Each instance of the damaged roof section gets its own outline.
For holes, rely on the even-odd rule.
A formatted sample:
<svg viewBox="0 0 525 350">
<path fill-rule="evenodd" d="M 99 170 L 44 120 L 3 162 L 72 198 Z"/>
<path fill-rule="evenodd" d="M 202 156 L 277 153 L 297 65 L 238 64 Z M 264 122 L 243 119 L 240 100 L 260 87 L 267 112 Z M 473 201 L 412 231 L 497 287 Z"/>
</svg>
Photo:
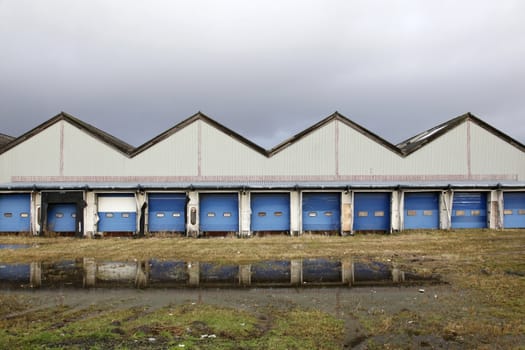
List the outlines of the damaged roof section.
<svg viewBox="0 0 525 350">
<path fill-rule="evenodd" d="M 463 124 L 465 122 L 469 121 L 473 122 L 479 126 L 517 148 L 525 152 L 525 146 L 512 138 L 479 119 L 469 112 L 463 115 L 459 116 L 416 135 L 396 145 L 397 148 L 401 151 L 404 156 L 408 155 L 428 144 L 434 140 L 447 133 L 459 125 Z"/>
</svg>

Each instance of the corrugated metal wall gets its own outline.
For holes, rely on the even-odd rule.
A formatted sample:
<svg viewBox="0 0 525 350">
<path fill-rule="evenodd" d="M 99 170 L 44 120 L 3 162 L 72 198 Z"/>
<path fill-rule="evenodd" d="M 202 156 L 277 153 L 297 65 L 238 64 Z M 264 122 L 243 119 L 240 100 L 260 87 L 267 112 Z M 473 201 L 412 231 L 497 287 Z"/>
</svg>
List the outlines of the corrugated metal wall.
<svg viewBox="0 0 525 350">
<path fill-rule="evenodd" d="M 447 178 L 478 179 L 483 176 L 502 177 L 513 180 L 525 181 L 525 153 L 472 122 L 465 122 L 405 158 L 341 121 L 333 120 L 308 134 L 269 158 L 202 120 L 197 120 L 145 151 L 131 158 L 65 121 L 60 121 L 13 148 L 0 155 L 0 182 L 10 182 L 13 176 L 32 177 L 128 177 L 133 176 L 156 177 L 185 177 L 191 181 L 207 177 L 218 181 L 229 178 L 267 177 L 275 182 L 292 177 L 301 180 L 318 179 L 351 179 L 355 177 L 373 181 L 375 176 L 412 176 L 413 180 L 420 176 Z"/>
</svg>

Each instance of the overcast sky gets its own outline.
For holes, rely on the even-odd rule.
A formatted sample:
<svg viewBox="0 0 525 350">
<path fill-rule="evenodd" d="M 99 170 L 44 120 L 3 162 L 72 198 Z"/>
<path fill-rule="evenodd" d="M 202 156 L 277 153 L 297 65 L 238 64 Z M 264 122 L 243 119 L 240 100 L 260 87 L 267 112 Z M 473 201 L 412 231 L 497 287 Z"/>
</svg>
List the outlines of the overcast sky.
<svg viewBox="0 0 525 350">
<path fill-rule="evenodd" d="M 193 1 L 79 0 L 0 0 L 0 133 L 18 136 L 63 111 L 67 112 L 132 144 L 137 146 L 199 111 L 264 147 L 270 148 L 336 111 L 394 144 L 463 113 L 470 112 L 519 141 L 525 144 L 525 1 L 437 0 L 415 1 L 371 0 L 313 1 L 225 0 Z"/>
</svg>

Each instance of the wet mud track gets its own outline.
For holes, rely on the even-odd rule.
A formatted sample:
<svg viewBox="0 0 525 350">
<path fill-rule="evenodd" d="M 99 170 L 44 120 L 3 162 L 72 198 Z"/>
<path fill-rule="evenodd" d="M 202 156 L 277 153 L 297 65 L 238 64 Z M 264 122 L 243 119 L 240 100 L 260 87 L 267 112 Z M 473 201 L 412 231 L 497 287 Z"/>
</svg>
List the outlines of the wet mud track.
<svg viewBox="0 0 525 350">
<path fill-rule="evenodd" d="M 177 348 L 194 349 L 231 348 L 235 349 L 268 348 L 312 348 L 370 349 L 379 348 L 401 349 L 436 348 L 459 349 L 476 347 L 496 341 L 507 348 L 525 343 L 525 337 L 516 336 L 494 339 L 488 334 L 465 336 L 451 326 L 454 320 L 471 316 L 472 296 L 447 285 L 395 287 L 266 288 L 238 289 L 157 289 L 153 290 L 115 289 L 12 291 L 2 291 L 0 295 L 4 300 L 14 299 L 26 302 L 26 306 L 11 310 L 3 309 L 2 319 L 4 347 L 10 345 L 6 332 L 16 334 L 17 329 L 10 329 L 11 323 L 36 322 L 50 323 L 41 330 L 52 335 L 56 331 L 59 339 L 33 340 L 22 344 L 27 346 L 75 348 Z M 96 322 L 108 328 L 109 336 L 67 338 L 70 325 L 108 313 Z M 253 322 L 254 327 L 235 334 L 212 324 L 213 314 L 227 312 L 229 319 L 235 319 L 235 325 L 226 327 L 234 328 L 241 324 Z M 206 313 L 183 324 L 168 324 L 161 320 L 167 314 L 183 318 L 194 309 L 203 308 Z M 291 315 L 298 315 L 305 322 L 293 320 Z M 320 339 L 308 339 L 308 334 Z M 313 314 L 312 320 L 305 319 Z M 63 342 L 59 338 L 65 334 Z M 283 331 L 283 327 L 291 328 Z"/>
</svg>

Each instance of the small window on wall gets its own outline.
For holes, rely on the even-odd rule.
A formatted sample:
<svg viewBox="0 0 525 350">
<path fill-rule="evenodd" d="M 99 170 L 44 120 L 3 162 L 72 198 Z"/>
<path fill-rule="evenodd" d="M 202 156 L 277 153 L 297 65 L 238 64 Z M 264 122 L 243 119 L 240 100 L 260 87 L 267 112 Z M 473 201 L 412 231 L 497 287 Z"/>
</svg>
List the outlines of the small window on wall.
<svg viewBox="0 0 525 350">
<path fill-rule="evenodd" d="M 129 218 L 129 213 L 122 213 L 121 216 L 123 218 Z"/>
<path fill-rule="evenodd" d="M 455 212 L 456 216 L 465 216 L 465 211 L 463 210 L 456 210 Z"/>
<path fill-rule="evenodd" d="M 232 213 L 231 215 L 231 212 L 224 212 L 223 215 L 223 217 L 231 217 Z"/>
<path fill-rule="evenodd" d="M 513 210 L 509 209 L 505 209 L 504 211 L 504 215 L 511 215 L 513 214 Z"/>
<path fill-rule="evenodd" d="M 480 216 L 480 210 L 471 210 L 471 216 Z"/>
<path fill-rule="evenodd" d="M 308 215 L 310 217 L 316 217 L 317 215 L 317 213 L 315 212 L 309 212 Z"/>
<path fill-rule="evenodd" d="M 181 215 L 181 213 L 179 212 L 175 212 L 171 215 L 174 217 L 180 217 Z"/>
<path fill-rule="evenodd" d="M 519 209 L 518 211 L 518 215 L 525 215 L 525 209 Z"/>
<path fill-rule="evenodd" d="M 366 211 L 359 211 L 358 214 L 359 217 L 366 217 L 368 216 L 368 212 Z"/>
<path fill-rule="evenodd" d="M 215 217 L 215 212 L 208 212 L 207 215 L 209 217 Z"/>
<path fill-rule="evenodd" d="M 156 217 L 165 217 L 165 213 L 161 212 L 160 212 L 156 214 Z"/>
<path fill-rule="evenodd" d="M 415 210 L 408 210 L 407 212 L 407 216 L 416 216 L 417 214 Z"/>
<path fill-rule="evenodd" d="M 25 213 L 20 213 L 20 217 L 25 218 L 29 217 L 29 213 L 27 213 L 23 212 Z"/>
<path fill-rule="evenodd" d="M 429 210 L 424 210 L 423 213 L 424 216 L 433 216 L 433 211 Z"/>
<path fill-rule="evenodd" d="M 325 214 L 325 216 L 330 216 L 328 217 L 333 216 L 333 212 L 329 211 L 327 211 L 323 214 Z"/>
<path fill-rule="evenodd" d="M 374 216 L 379 217 L 383 217 L 384 215 L 384 211 L 375 211 L 374 214 Z"/>
<path fill-rule="evenodd" d="M 11 213 L 4 213 L 4 217 L 9 218 L 10 218 L 14 215 Z"/>
<path fill-rule="evenodd" d="M 107 218 L 113 218 L 114 214 L 112 213 L 106 213 L 105 216 Z"/>
<path fill-rule="evenodd" d="M 261 217 L 265 217 L 266 216 L 266 212 L 258 212 L 258 216 Z"/>
<path fill-rule="evenodd" d="M 64 214 L 59 212 L 60 213 L 56 213 L 55 216 L 57 218 L 63 218 Z"/>
<path fill-rule="evenodd" d="M 282 216 L 283 214 L 284 213 L 280 211 L 276 211 L 275 213 L 274 211 L 274 215 L 278 217 Z"/>
</svg>

